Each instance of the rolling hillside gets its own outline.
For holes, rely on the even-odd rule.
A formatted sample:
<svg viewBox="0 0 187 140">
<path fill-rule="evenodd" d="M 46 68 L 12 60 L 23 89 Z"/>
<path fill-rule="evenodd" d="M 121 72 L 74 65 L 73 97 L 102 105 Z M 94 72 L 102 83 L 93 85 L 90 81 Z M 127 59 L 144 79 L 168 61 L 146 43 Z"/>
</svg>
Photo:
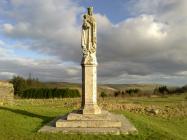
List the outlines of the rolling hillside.
<svg viewBox="0 0 187 140">
<path fill-rule="evenodd" d="M 100 92 L 105 92 L 106 94 L 111 95 L 116 91 L 125 91 L 126 89 L 130 89 L 135 88 L 139 89 L 143 92 L 149 93 L 154 91 L 152 90 L 156 89 L 154 88 L 161 86 L 157 84 L 104 84 L 102 85 L 98 85 L 98 94 L 102 93 Z M 69 88 L 78 89 L 81 93 L 81 84 L 79 83 L 75 83 L 59 82 L 47 82 L 46 85 L 47 87 L 52 88 Z"/>
</svg>

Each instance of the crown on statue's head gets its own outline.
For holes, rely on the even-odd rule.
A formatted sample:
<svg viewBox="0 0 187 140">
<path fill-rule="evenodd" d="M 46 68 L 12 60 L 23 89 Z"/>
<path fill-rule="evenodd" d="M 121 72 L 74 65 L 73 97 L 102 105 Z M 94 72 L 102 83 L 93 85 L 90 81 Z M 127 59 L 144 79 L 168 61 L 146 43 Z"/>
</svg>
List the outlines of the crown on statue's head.
<svg viewBox="0 0 187 140">
<path fill-rule="evenodd" d="M 93 14 L 93 7 L 88 7 L 87 10 L 88 10 L 88 14 L 91 15 Z"/>
</svg>

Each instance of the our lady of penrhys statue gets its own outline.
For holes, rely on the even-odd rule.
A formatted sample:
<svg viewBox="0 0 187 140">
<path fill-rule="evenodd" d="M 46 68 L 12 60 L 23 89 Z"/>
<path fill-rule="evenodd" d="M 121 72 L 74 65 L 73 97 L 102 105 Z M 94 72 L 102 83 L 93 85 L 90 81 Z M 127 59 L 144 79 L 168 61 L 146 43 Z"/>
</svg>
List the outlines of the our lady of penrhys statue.
<svg viewBox="0 0 187 140">
<path fill-rule="evenodd" d="M 94 16 L 93 15 L 93 7 L 89 7 L 88 9 L 88 13 L 83 16 L 82 34 L 81 37 L 81 43 L 83 55 L 82 64 L 97 64 L 96 55 L 96 46 L 97 42 L 96 35 L 96 21 Z"/>
</svg>

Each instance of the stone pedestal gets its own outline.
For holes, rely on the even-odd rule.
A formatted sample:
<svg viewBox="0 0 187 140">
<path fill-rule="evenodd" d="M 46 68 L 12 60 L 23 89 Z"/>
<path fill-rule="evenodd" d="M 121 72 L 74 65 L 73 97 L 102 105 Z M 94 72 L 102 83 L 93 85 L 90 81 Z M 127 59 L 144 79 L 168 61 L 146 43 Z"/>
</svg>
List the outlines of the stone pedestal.
<svg viewBox="0 0 187 140">
<path fill-rule="evenodd" d="M 68 128 L 66 127 L 75 128 L 120 128 L 121 126 L 121 122 L 112 118 L 109 112 L 105 111 L 99 114 L 82 114 L 82 112 L 76 111 L 73 112 L 68 114 L 66 118 L 67 119 L 60 118 L 56 123 L 56 127 L 63 128 Z"/>
<path fill-rule="evenodd" d="M 51 122 L 51 124 L 53 123 L 56 129 L 52 127 L 47 126 L 41 129 L 40 131 L 45 132 L 49 130 L 54 130 L 55 132 L 62 131 L 62 132 L 75 133 L 79 132 L 84 133 L 103 133 L 108 134 L 106 133 L 115 134 L 125 134 L 137 132 L 135 127 L 122 115 L 115 115 L 107 111 L 101 110 L 97 104 L 97 72 L 96 67 L 97 69 L 97 64 L 89 63 L 91 64 L 84 64 L 83 62 L 82 67 L 82 101 L 81 108 L 80 110 L 74 111 L 64 116 L 59 117 L 55 122 Z"/>
<path fill-rule="evenodd" d="M 100 114 L 101 112 L 101 111 L 97 104 L 97 69 L 96 71 L 97 64 L 82 64 L 82 103 L 81 107 L 83 115 L 84 114 Z"/>
<path fill-rule="evenodd" d="M 74 133 L 78 133 L 105 134 L 116 134 L 114 135 L 123 134 L 137 134 L 137 131 L 135 127 L 122 115 L 113 114 L 106 111 L 101 111 L 101 113 L 99 114 L 82 114 L 82 111 L 80 110 L 76 111 L 74 111 L 66 115 L 57 117 L 46 125 L 42 127 L 39 131 L 40 132 L 54 132 L 52 133 L 61 132 L 70 134 Z"/>
<path fill-rule="evenodd" d="M 0 81 L 0 105 L 7 104 L 13 104 L 14 96 L 14 89 L 13 84 L 10 83 L 6 81 Z"/>
</svg>

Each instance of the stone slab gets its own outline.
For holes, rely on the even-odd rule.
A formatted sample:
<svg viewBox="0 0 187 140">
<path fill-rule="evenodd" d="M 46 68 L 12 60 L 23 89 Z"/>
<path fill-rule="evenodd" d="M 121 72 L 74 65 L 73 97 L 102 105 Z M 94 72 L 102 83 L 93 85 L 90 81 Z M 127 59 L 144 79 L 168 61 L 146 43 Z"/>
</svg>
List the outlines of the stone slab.
<svg viewBox="0 0 187 140">
<path fill-rule="evenodd" d="M 101 110 L 97 104 L 88 104 L 84 103 L 86 104 L 82 107 L 83 109 L 82 110 L 82 114 L 89 115 L 93 114 L 93 115 L 97 114 L 101 114 Z M 85 99 L 85 103 L 86 101 L 88 99 Z M 87 94 L 89 93 L 85 93 Z M 86 95 L 88 96 L 90 95 Z M 96 98 L 95 96 L 94 98 Z"/>
<path fill-rule="evenodd" d="M 55 127 L 56 123 L 59 119 L 66 119 L 67 117 L 67 115 L 61 116 L 58 117 L 53 120 L 46 125 L 41 128 L 38 132 L 48 132 L 55 133 L 60 132 L 70 134 L 82 133 L 83 134 L 112 134 L 116 135 L 123 134 L 137 134 L 138 132 L 136 128 L 130 122 L 125 116 L 117 114 L 114 114 L 110 113 L 111 116 L 113 120 L 120 121 L 121 123 L 121 127 L 105 128 L 73 128 L 67 127 L 69 128 L 59 127 Z"/>
<path fill-rule="evenodd" d="M 74 121 L 60 119 L 56 121 L 56 127 L 72 128 L 110 128 L 121 127 L 121 122 L 119 121 L 113 121 L 97 120 L 72 120 Z"/>
<path fill-rule="evenodd" d="M 97 121 L 101 120 L 99 121 L 103 120 L 107 121 L 105 120 L 111 120 L 110 113 L 107 111 L 102 111 L 101 114 L 81 114 L 82 111 L 80 110 L 76 111 L 74 111 L 68 114 L 67 116 L 67 120 L 99 120 Z"/>
<path fill-rule="evenodd" d="M 9 103 L 7 104 L 12 104 L 14 99 L 14 91 L 13 84 L 10 83 L 6 81 L 0 81 L 0 105 L 6 104 Z"/>
</svg>

